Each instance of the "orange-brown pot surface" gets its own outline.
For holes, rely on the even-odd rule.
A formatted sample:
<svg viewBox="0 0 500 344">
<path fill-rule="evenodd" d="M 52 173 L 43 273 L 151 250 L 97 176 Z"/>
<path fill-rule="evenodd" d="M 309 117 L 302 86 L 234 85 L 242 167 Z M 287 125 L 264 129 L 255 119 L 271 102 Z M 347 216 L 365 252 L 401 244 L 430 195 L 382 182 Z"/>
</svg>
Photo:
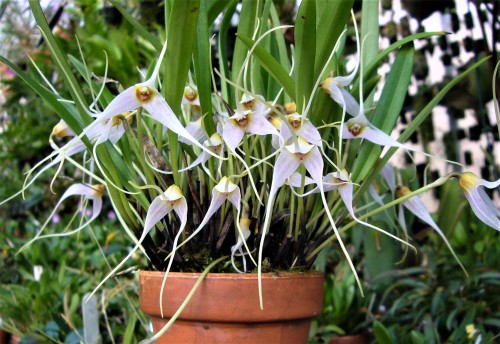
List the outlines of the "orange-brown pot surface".
<svg viewBox="0 0 500 344">
<path fill-rule="evenodd" d="M 307 343 L 311 319 L 321 313 L 323 300 L 323 274 L 311 272 L 309 273 L 271 273 L 262 275 L 263 297 L 264 310 L 260 309 L 259 302 L 257 274 L 208 274 L 180 316 L 157 343 L 276 343 Z M 200 275 L 199 273 L 169 273 L 164 292 L 163 302 L 164 318 L 160 317 L 159 296 L 164 273 L 155 271 L 140 271 L 140 308 L 151 317 L 155 333 L 159 331 L 183 302 Z"/>
</svg>

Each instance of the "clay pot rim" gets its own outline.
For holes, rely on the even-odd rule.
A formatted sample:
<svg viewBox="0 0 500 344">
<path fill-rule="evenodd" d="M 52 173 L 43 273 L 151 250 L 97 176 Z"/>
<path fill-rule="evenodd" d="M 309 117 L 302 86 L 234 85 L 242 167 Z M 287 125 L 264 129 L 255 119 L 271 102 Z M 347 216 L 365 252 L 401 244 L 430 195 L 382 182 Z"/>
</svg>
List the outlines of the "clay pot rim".
<svg viewBox="0 0 500 344">
<path fill-rule="evenodd" d="M 261 276 L 262 280 L 280 278 L 278 279 L 317 278 L 325 275 L 324 273 L 316 271 L 301 271 L 297 272 L 283 271 L 278 272 L 272 272 L 262 273 Z M 212 279 L 225 279 L 256 280 L 258 277 L 258 273 L 208 273 L 203 280 Z M 198 279 L 202 273 L 200 272 L 169 272 L 169 276 L 175 277 L 177 279 Z M 160 276 L 163 278 L 165 272 L 161 271 L 145 270 L 139 270 L 139 274 L 144 277 L 156 278 Z"/>
</svg>

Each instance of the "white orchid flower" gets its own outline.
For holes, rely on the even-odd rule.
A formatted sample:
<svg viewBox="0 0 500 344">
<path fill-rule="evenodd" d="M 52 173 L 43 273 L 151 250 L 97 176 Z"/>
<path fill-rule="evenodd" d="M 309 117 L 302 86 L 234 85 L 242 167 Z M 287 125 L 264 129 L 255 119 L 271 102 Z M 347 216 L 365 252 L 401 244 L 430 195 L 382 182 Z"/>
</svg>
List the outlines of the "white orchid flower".
<svg viewBox="0 0 500 344">
<path fill-rule="evenodd" d="M 380 173 L 389 188 L 389 189 L 393 194 L 396 190 L 396 178 L 394 170 L 394 168 L 388 163 L 381 169 Z M 384 204 L 383 200 L 382 199 L 375 188 L 374 184 L 375 182 L 369 186 L 369 192 L 371 196 L 379 205 L 383 206 Z"/>
<path fill-rule="evenodd" d="M 245 133 L 252 133 L 258 135 L 265 135 L 269 134 L 278 136 L 278 132 L 274 126 L 269 122 L 263 114 L 255 111 L 238 108 L 234 115 L 224 119 L 224 125 L 222 131 L 222 137 L 228 148 L 234 153 L 236 149 L 242 140 Z"/>
<path fill-rule="evenodd" d="M 402 202 L 399 207 L 399 211 L 398 215 L 400 224 L 407 235 L 406 221 L 405 223 L 403 206 L 407 209 L 413 214 L 434 229 L 443 240 L 455 259 L 458 263 L 466 275 L 468 275 L 467 271 L 460 261 L 446 237 L 442 231 L 439 227 L 435 222 L 427 209 L 420 196 L 415 196 Z M 406 187 L 402 186 L 397 189 L 397 197 L 402 197 L 412 192 Z"/>
<path fill-rule="evenodd" d="M 324 191 L 338 190 L 342 200 L 352 218 L 357 222 L 367 227 L 371 228 L 388 236 L 416 250 L 411 244 L 380 228 L 364 221 L 360 220 L 355 214 L 353 206 L 353 184 L 350 182 L 346 171 L 341 171 L 339 172 L 334 172 L 327 175 L 323 178 L 323 187 Z"/>
<path fill-rule="evenodd" d="M 359 69 L 361 61 L 360 58 L 361 51 L 360 46 L 360 39 L 356 20 L 353 14 L 353 19 L 356 38 L 358 57 L 355 67 L 351 73 L 346 76 L 337 76 L 335 77 L 331 76 L 324 80 L 321 84 L 322 89 L 327 93 L 328 93 L 333 100 L 342 107 L 343 111 L 353 116 L 357 116 L 360 112 L 360 107 L 355 98 L 344 88 L 349 86 L 352 82 Z"/>
<path fill-rule="evenodd" d="M 188 84 L 184 89 L 182 100 L 182 104 L 187 110 L 185 111 L 190 111 L 190 114 L 196 119 L 200 119 L 202 115 L 198 90 L 196 86 L 192 84 Z"/>
<path fill-rule="evenodd" d="M 176 185 L 171 185 L 167 190 L 155 198 L 151 203 L 147 211 L 143 232 L 134 247 L 129 253 L 98 285 L 92 292 L 88 298 L 89 298 L 111 277 L 118 271 L 121 267 L 134 253 L 137 250 L 153 227 L 173 210 L 177 215 L 181 222 L 178 231 L 174 240 L 171 256 L 174 257 L 177 246 L 177 242 L 186 225 L 188 209 L 187 202 L 180 188 Z M 171 263 L 169 262 L 169 268 Z"/>
<path fill-rule="evenodd" d="M 53 129 L 49 137 L 49 143 L 50 145 L 54 150 L 60 148 L 53 142 L 53 137 L 56 137 L 60 139 L 67 137 L 74 137 L 75 135 L 74 133 L 69 127 L 65 121 L 61 119 L 53 128 Z"/>
<path fill-rule="evenodd" d="M 203 219 L 196 229 L 193 232 L 179 247 L 183 245 L 199 233 L 208 223 L 211 217 L 219 210 L 223 203 L 227 200 L 237 209 L 237 218 L 240 218 L 241 206 L 241 195 L 240 188 L 227 177 L 225 175 L 212 190 L 212 198 L 208 209 Z M 237 222 L 237 228 L 240 236 L 245 237 L 244 233 Z M 245 242 L 243 243 L 249 252 Z"/>
<path fill-rule="evenodd" d="M 293 130 L 296 136 L 301 136 L 310 143 L 317 146 L 321 147 L 322 143 L 321 136 L 318 130 L 310 121 L 310 120 L 295 112 L 295 113 L 287 115 L 286 119 L 290 125 L 286 125 L 286 122 L 281 124 L 280 134 L 285 142 L 293 136 L 290 128 Z"/>
<path fill-rule="evenodd" d="M 248 254 L 243 252 L 243 248 L 244 244 L 250 235 L 251 234 L 250 227 L 251 221 L 248 217 L 244 216 L 239 221 L 241 231 L 238 235 L 237 243 L 231 247 L 231 262 L 233 267 L 237 272 L 242 273 L 246 272 L 247 268 L 245 255 Z M 241 256 L 243 264 L 243 271 L 239 270 L 236 266 L 234 259 L 235 256 Z"/>
<path fill-rule="evenodd" d="M 272 108 L 266 105 L 266 102 L 263 96 L 259 95 L 255 97 L 251 95 L 244 94 L 241 99 L 239 104 L 242 110 L 249 110 L 262 116 L 267 117 Z"/>
<path fill-rule="evenodd" d="M 359 138 L 365 139 L 373 143 L 383 146 L 388 146 L 400 148 L 406 148 L 404 149 L 415 151 L 414 149 L 407 147 L 401 143 L 396 140 L 392 138 L 387 134 L 381 130 L 372 125 L 366 117 L 362 111 L 357 116 L 348 120 L 343 127 L 342 136 L 343 139 L 355 139 Z"/>
<path fill-rule="evenodd" d="M 182 104 L 188 104 L 192 106 L 196 106 L 199 108 L 200 104 L 198 90 L 196 86 L 192 85 L 187 85 L 189 86 L 186 86 L 183 93 Z"/>
<path fill-rule="evenodd" d="M 206 137 L 205 131 L 204 131 L 202 123 L 202 117 L 201 117 L 197 119 L 197 120 L 189 122 L 186 126 L 186 131 L 194 138 L 198 141 L 199 141 L 205 137 Z M 190 141 L 183 137 L 179 137 L 179 141 L 183 143 L 189 144 L 191 142 Z"/>
<path fill-rule="evenodd" d="M 356 67 L 350 75 L 346 76 L 329 77 L 322 82 L 321 86 L 324 91 L 329 94 L 332 99 L 344 109 L 344 111 L 353 116 L 356 116 L 359 112 L 360 107 L 358 103 L 355 99 L 344 87 L 348 86 L 351 82 L 357 72 L 358 67 L 358 63 Z"/>
<path fill-rule="evenodd" d="M 500 211 L 493 203 L 486 193 L 484 187 L 491 189 L 496 188 L 500 185 L 500 179 L 494 182 L 490 182 L 480 178 L 471 172 L 460 173 L 459 184 L 465 192 L 465 196 L 476 216 L 483 222 L 489 226 L 499 231 L 500 231 Z"/>
<path fill-rule="evenodd" d="M 32 168 L 28 171 L 22 189 L 8 198 L 0 202 L 0 206 L 21 194 L 27 189 L 46 171 L 50 168 L 63 163 L 65 159 L 85 151 L 87 148 L 79 136 L 75 136 L 62 147 L 57 147 L 52 140 L 52 136 L 60 137 L 73 136 L 71 131 L 64 122 L 59 122 L 53 129 L 49 141 L 54 150 L 52 153 L 40 161 Z M 102 143 L 108 140 L 114 144 L 122 137 L 125 131 L 122 120 L 126 120 L 130 121 L 132 119 L 128 113 L 122 115 L 113 117 L 106 121 L 100 122 L 89 130 L 87 134 L 89 140 L 97 145 Z M 37 174 L 30 180 L 32 173 L 47 161 L 50 161 L 39 170 Z"/>
<path fill-rule="evenodd" d="M 214 153 L 222 157 L 224 144 L 219 134 L 214 133 L 211 137 L 204 142 L 203 145 Z M 205 164 L 211 156 L 203 150 L 198 157 L 190 164 L 186 167 L 179 170 L 180 173 L 190 170 L 194 167 L 201 164 L 207 175 L 211 176 L 211 172 L 205 167 Z M 154 170 L 160 173 L 165 174 L 171 174 L 174 173 L 170 171 L 166 171 L 156 168 L 151 162 L 147 161 L 148 165 Z"/>
<path fill-rule="evenodd" d="M 167 45 L 165 43 L 157 63 L 150 78 L 144 82 L 133 85 L 122 92 L 111 101 L 102 113 L 100 113 L 95 121 L 85 128 L 83 132 L 86 134 L 101 122 L 123 113 L 132 111 L 140 107 L 146 109 L 154 120 L 162 124 L 165 128 L 169 129 L 178 135 L 188 140 L 188 141 L 206 151 L 205 147 L 185 129 L 166 101 L 154 86 L 159 73 L 161 63 L 165 55 Z M 208 154 L 212 154 L 209 150 Z"/>
<path fill-rule="evenodd" d="M 35 237 L 21 247 L 20 252 L 27 248 L 35 241 L 44 237 L 64 236 L 73 234 L 88 226 L 91 222 L 95 220 L 100 213 L 102 208 L 102 198 L 105 190 L 105 186 L 101 184 L 91 186 L 83 184 L 73 184 L 66 190 L 57 203 L 49 216 L 35 236 Z M 91 217 L 84 223 L 77 228 L 67 233 L 46 235 L 42 236 L 43 231 L 58 209 L 64 200 L 71 196 L 81 196 L 88 200 L 92 200 L 92 208 Z"/>
</svg>

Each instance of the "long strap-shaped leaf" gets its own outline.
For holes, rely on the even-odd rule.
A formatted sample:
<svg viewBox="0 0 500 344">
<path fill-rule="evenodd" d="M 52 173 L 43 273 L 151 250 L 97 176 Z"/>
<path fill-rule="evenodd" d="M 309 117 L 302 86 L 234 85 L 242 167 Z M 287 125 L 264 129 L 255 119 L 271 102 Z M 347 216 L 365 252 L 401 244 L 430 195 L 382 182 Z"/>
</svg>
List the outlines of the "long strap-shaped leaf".
<svg viewBox="0 0 500 344">
<path fill-rule="evenodd" d="M 51 53 L 51 56 L 65 83 L 70 93 L 72 98 L 75 102 L 76 107 L 81 118 L 78 122 L 82 122 L 87 124 L 91 122 L 91 118 L 87 113 L 88 105 L 81 89 L 75 77 L 72 72 L 68 62 L 59 45 L 53 36 L 44 14 L 39 1 L 35 0 L 30 0 L 29 2 L 32 12 L 45 40 L 48 47 Z M 79 130 L 75 130 L 75 132 L 79 132 Z"/>
<path fill-rule="evenodd" d="M 166 71 L 163 86 L 164 95 L 166 100 L 175 114 L 180 114 L 181 110 L 181 101 L 191 61 L 194 44 L 196 36 L 198 19 L 200 4 L 199 0 L 177 0 L 173 2 L 169 18 L 168 35 L 168 45 L 166 53 L 165 68 Z M 168 134 L 170 147 L 170 163 L 173 171 L 174 183 L 180 184 L 178 153 L 178 146 L 177 135 L 169 130 Z"/>
<path fill-rule="evenodd" d="M 211 72 L 210 68 L 211 64 L 210 58 L 211 54 L 210 52 L 209 27 L 208 17 L 207 0 L 201 0 L 200 5 L 200 12 L 197 30 L 197 43 L 195 47 L 194 60 L 194 64 L 198 90 L 200 105 L 202 110 L 204 127 L 209 137 L 216 132 L 216 129 L 211 114 L 212 113 L 211 86 Z"/>
<path fill-rule="evenodd" d="M 84 127 L 84 123 L 80 121 L 79 122 L 79 118 L 75 118 L 71 112 L 59 101 L 56 95 L 47 89 L 21 70 L 20 68 L 4 57 L 0 55 L 0 61 L 4 63 L 11 69 L 30 87 L 45 101 L 50 105 L 53 109 L 68 125 L 73 131 L 77 131 Z"/>
<path fill-rule="evenodd" d="M 449 91 L 471 72 L 477 68 L 492 56 L 489 56 L 482 59 L 474 64 L 462 73 L 453 79 L 436 94 L 432 100 L 426 105 L 401 134 L 397 141 L 404 142 L 409 139 L 412 134 L 417 130 L 437 105 Z M 368 174 L 363 183 L 356 193 L 356 195 L 353 202 L 355 203 L 361 197 L 377 175 L 379 175 L 381 168 L 386 165 L 388 161 L 397 150 L 397 148 L 390 148 L 387 152 L 373 168 L 371 172 Z"/>
<path fill-rule="evenodd" d="M 387 133 L 391 132 L 398 118 L 405 99 L 413 70 L 414 56 L 414 48 L 411 46 L 404 46 L 398 53 L 389 74 L 371 121 L 374 126 Z M 371 170 L 373 163 L 378 159 L 382 147 L 365 140 L 363 144 L 352 173 L 352 177 L 354 181 L 362 180 Z"/>
<path fill-rule="evenodd" d="M 124 17 L 145 40 L 149 42 L 160 52 L 162 47 L 162 42 L 156 36 L 151 33 L 147 31 L 148 30 L 130 14 L 125 7 L 121 5 L 118 1 L 114 0 L 110 0 L 111 3 Z"/>
<path fill-rule="evenodd" d="M 296 71 L 295 76 L 296 86 L 296 102 L 299 113 L 302 113 L 302 108 L 308 102 L 316 77 L 314 73 L 315 67 L 316 39 L 316 1 L 312 0 L 303 0 L 298 11 L 295 27 L 295 47 Z"/>
<path fill-rule="evenodd" d="M 275 58 L 267 51 L 263 48 L 259 46 L 254 47 L 255 42 L 251 39 L 247 37 L 240 34 L 237 34 L 239 40 L 249 49 L 255 48 L 254 49 L 253 53 L 262 65 L 281 85 L 284 89 L 287 94 L 293 99 L 295 99 L 295 84 L 292 78 L 288 74 L 281 64 L 277 62 Z"/>
</svg>

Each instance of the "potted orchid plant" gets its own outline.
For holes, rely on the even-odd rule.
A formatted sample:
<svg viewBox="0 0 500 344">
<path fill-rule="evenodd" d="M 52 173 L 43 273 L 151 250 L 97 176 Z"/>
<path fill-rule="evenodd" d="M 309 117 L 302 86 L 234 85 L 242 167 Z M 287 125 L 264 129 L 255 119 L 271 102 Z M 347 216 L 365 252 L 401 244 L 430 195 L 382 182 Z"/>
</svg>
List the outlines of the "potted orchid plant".
<svg viewBox="0 0 500 344">
<path fill-rule="evenodd" d="M 353 1 L 301 1 L 294 26 L 281 25 L 274 1 L 219 1 L 197 0 L 165 2 L 165 29 L 153 33 L 144 28 L 119 1 L 109 0 L 135 29 L 147 56 L 153 57 L 149 65 L 136 66 L 142 71 L 134 85 L 120 85 L 116 95 L 107 85 L 113 74 L 96 77 L 85 61 L 85 57 L 66 56 L 53 36 L 38 1 L 30 1 L 31 9 L 69 96 L 65 99 L 42 74 L 41 83 L 1 56 L 1 61 L 9 66 L 49 104 L 60 119 L 48 140 L 54 151 L 30 170 L 21 191 L 3 200 L 2 204 L 25 193 L 41 174 L 53 171 L 53 184 L 69 164 L 81 172 L 81 178 L 66 190 L 44 224 L 20 250 L 25 250 L 42 238 L 75 235 L 100 215 L 104 197 L 110 201 L 124 230 L 134 243 L 132 251 L 95 287 L 94 294 L 140 249 L 147 257 L 150 269 L 163 271 L 154 303 L 143 306 L 160 308 L 161 319 L 175 288 L 170 285 L 174 271 L 195 273 L 194 287 L 164 320 L 156 323 L 154 341 L 162 336 L 198 293 L 203 293 L 203 282 L 209 271 L 255 276 L 253 306 L 260 311 L 252 321 L 257 322 L 274 308 L 269 302 L 271 289 L 266 274 L 281 271 L 309 271 L 322 248 L 335 243 L 347 261 L 362 294 L 363 287 L 354 263 L 344 241 L 349 229 L 356 227 L 374 230 L 393 239 L 394 244 L 413 249 L 404 229 L 404 216 L 400 216 L 403 236 L 369 222 L 372 217 L 392 208 L 405 208 L 430 225 L 454 251 L 418 196 L 457 177 L 479 220 L 500 231 L 499 213 L 482 188 L 496 188 L 500 181 L 488 182 L 468 172 L 448 174 L 416 190 L 396 184 L 388 161 L 396 150 L 413 150 L 404 143 L 451 88 L 484 61 L 477 63 L 448 83 L 418 115 L 396 141 L 389 135 L 394 127 L 410 83 L 415 50 L 412 41 L 445 34 L 441 32 L 421 33 L 403 38 L 379 53 L 378 48 L 378 4 L 365 3 L 360 30 L 352 9 Z M 79 196 L 82 207 L 91 209 L 89 217 L 82 212 L 80 223 L 70 225 L 64 233 L 44 234 L 59 205 Z M 230 62 L 227 53 L 227 39 L 233 16 L 238 16 L 237 37 Z M 389 56 L 393 67 L 382 82 L 377 74 L 377 66 Z M 349 57 L 343 53 L 348 35 L 356 41 L 356 53 Z M 321 298 L 307 311 L 310 318 L 321 310 Z M 374 184 L 388 186 L 384 198 L 372 188 Z M 217 35 L 210 37 L 213 23 L 217 23 Z M 285 32 L 293 32 L 293 44 L 288 41 Z M 382 91 L 376 101 L 373 96 L 378 87 Z M 238 284 L 228 293 L 237 295 Z M 314 284 L 323 287 L 321 277 Z"/>
</svg>

